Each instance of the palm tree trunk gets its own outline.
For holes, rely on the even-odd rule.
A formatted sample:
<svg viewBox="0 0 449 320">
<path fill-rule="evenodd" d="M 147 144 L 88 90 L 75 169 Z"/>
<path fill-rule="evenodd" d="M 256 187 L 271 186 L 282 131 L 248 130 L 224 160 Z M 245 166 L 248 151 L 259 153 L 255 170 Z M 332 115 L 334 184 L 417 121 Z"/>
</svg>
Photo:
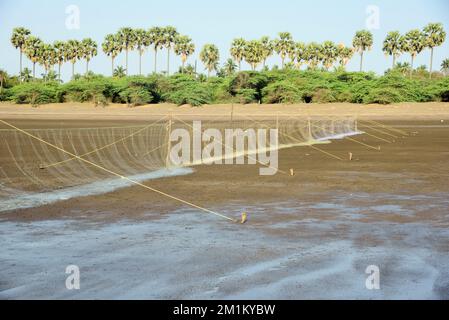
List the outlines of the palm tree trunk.
<svg viewBox="0 0 449 320">
<path fill-rule="evenodd" d="M 241 71 L 241 58 L 239 61 L 239 71 Z"/>
<path fill-rule="evenodd" d="M 75 72 L 75 62 L 72 62 L 72 80 L 74 78 Z"/>
<path fill-rule="evenodd" d="M 33 62 L 33 79 L 35 79 L 35 66 L 36 62 Z"/>
<path fill-rule="evenodd" d="M 58 63 L 58 79 L 60 83 L 61 81 L 61 63 Z"/>
<path fill-rule="evenodd" d="M 394 69 L 396 62 L 395 64 L 396 60 L 396 57 L 393 53 L 393 62 L 392 69 Z"/>
<path fill-rule="evenodd" d="M 128 77 L 128 47 L 126 50 L 126 74 Z"/>
<path fill-rule="evenodd" d="M 111 59 L 111 63 L 112 71 L 111 76 L 114 76 L 114 59 L 116 58 L 112 57 Z"/>
<path fill-rule="evenodd" d="M 410 78 L 412 76 L 414 63 L 414 57 L 412 54 L 411 59 L 411 63 L 410 74 Z"/>
<path fill-rule="evenodd" d="M 170 48 L 167 48 L 167 76 L 169 76 L 170 66 Z"/>
<path fill-rule="evenodd" d="M 185 61 L 183 59 L 182 64 L 182 74 L 184 74 L 185 65 Z"/>
<path fill-rule="evenodd" d="M 20 48 L 20 77 L 22 74 L 22 48 Z"/>
<path fill-rule="evenodd" d="M 361 57 L 360 62 L 360 72 L 364 71 L 363 70 L 363 55 L 364 53 L 363 50 L 360 54 Z"/>
<path fill-rule="evenodd" d="M 142 61 L 142 51 L 140 48 L 139 53 L 139 75 L 142 75 L 142 67 L 141 69 L 142 63 L 141 63 Z"/>
<path fill-rule="evenodd" d="M 282 69 L 284 69 L 284 65 L 285 59 L 284 57 L 281 57 L 282 61 Z"/>
<path fill-rule="evenodd" d="M 154 50 L 155 55 L 154 58 L 154 73 L 158 72 L 157 71 L 157 47 L 155 47 Z"/>
<path fill-rule="evenodd" d="M 86 60 L 86 77 L 88 75 L 89 71 L 89 60 Z"/>
<path fill-rule="evenodd" d="M 432 75 L 433 59 L 433 49 L 434 49 L 432 46 L 431 51 L 430 66 L 429 73 L 429 77 L 430 79 Z"/>
</svg>

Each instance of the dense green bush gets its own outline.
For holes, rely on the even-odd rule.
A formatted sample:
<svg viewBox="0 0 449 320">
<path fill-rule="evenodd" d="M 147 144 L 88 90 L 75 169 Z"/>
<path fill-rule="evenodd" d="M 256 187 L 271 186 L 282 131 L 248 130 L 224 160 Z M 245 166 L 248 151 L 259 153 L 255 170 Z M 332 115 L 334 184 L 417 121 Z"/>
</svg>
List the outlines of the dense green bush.
<svg viewBox="0 0 449 320">
<path fill-rule="evenodd" d="M 249 71 L 240 72 L 233 75 L 208 78 L 191 74 L 178 74 L 168 77 L 161 75 L 122 77 L 124 78 L 111 78 L 90 74 L 64 84 L 53 82 L 36 81 L 25 83 L 9 82 L 12 86 L 0 92 L 0 100 L 37 105 L 46 103 L 71 101 L 76 102 L 90 102 L 96 105 L 105 105 L 109 102 L 126 104 L 130 106 L 164 102 L 174 103 L 179 105 L 188 104 L 195 106 L 216 103 L 303 103 L 325 103 L 338 102 L 387 104 L 391 103 L 408 102 L 449 101 L 449 77 L 436 76 L 431 79 L 427 76 L 417 72 L 411 74 L 397 69 L 390 70 L 382 76 L 377 76 L 373 73 L 355 72 L 346 72 L 340 69 L 330 73 L 322 70 L 304 71 L 290 69 L 284 70 L 274 69 L 261 72 Z"/>
<path fill-rule="evenodd" d="M 39 82 L 34 83 L 30 82 L 28 83 L 23 83 L 8 89 L 8 93 L 9 99 L 13 101 L 18 104 L 31 104 L 32 106 L 36 106 L 42 104 L 55 103 L 60 102 L 59 97 L 59 84 L 52 82 L 47 83 Z"/>
</svg>

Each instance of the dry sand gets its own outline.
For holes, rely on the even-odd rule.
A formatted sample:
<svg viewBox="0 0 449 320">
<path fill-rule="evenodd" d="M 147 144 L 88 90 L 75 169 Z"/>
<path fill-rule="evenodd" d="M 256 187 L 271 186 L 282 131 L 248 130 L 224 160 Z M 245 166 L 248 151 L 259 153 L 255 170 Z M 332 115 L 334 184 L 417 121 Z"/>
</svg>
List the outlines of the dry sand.
<svg viewBox="0 0 449 320">
<path fill-rule="evenodd" d="M 449 104 L 434 103 L 393 106 L 313 105 L 281 107 L 289 112 L 317 115 L 341 112 L 379 120 L 408 132 L 409 136 L 383 137 L 395 142 L 387 143 L 367 135 L 355 137 L 360 142 L 381 147 L 380 152 L 346 139 L 322 146 L 323 150 L 346 158 L 351 151 L 354 161 L 339 161 L 309 147 L 280 150 L 279 168 L 286 171 L 293 167 L 296 173 L 294 177 L 280 173 L 271 177 L 258 176 L 258 166 L 196 166 L 193 174 L 147 181 L 151 186 L 213 210 L 237 217 L 244 211 L 249 213 L 249 222 L 244 225 L 235 224 L 187 207 L 136 186 L 100 195 L 75 198 L 45 206 L 1 213 L 0 232 L 0 298 L 156 298 L 266 298 L 271 299 L 320 298 L 377 299 L 382 298 L 415 299 L 449 299 L 449 201 L 447 197 L 449 190 Z M 166 106 L 151 106 L 110 112 L 117 106 L 100 109 L 78 106 L 79 114 L 71 112 L 69 106 L 46 106 L 35 110 L 28 107 L 1 105 L 0 119 L 22 119 L 10 121 L 21 127 L 51 127 L 58 123 L 62 126 L 133 124 L 132 119 L 149 119 L 170 109 L 189 117 L 194 113 L 229 111 L 229 106 L 195 108 Z M 81 267 L 81 291 L 65 290 L 65 267 L 71 263 Z M 365 289 L 366 266 L 379 265 L 381 272 L 381 290 Z M 237 106 L 234 111 L 262 114 L 280 110 L 272 106 Z"/>
</svg>

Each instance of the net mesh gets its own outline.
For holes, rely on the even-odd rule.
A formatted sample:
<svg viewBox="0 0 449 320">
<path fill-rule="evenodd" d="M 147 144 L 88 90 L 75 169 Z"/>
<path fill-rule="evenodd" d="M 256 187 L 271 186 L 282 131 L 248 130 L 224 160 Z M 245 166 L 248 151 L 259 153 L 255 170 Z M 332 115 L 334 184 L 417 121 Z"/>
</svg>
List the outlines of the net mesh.
<svg viewBox="0 0 449 320">
<path fill-rule="evenodd" d="M 169 134 L 176 129 L 183 129 L 194 135 L 194 127 L 191 120 L 182 120 L 175 117 L 166 117 L 138 126 L 81 128 L 35 129 L 27 129 L 26 131 L 69 152 L 124 176 L 128 176 L 161 169 L 171 165 L 167 158 L 170 149 Z M 89 183 L 111 177 L 108 173 L 51 147 L 16 130 L 2 129 L 0 133 L 1 146 L 0 185 L 0 197 L 13 193 L 17 190 L 32 191 L 47 191 Z M 312 144 L 328 139 L 357 132 L 355 117 L 344 117 L 336 119 L 318 118 L 298 118 L 264 119 L 257 120 L 244 118 L 228 120 L 210 119 L 201 121 L 201 130 L 215 129 L 221 132 L 224 138 L 226 129 L 254 129 L 278 129 L 279 148 Z M 256 153 L 246 145 L 247 155 Z M 226 153 L 226 148 L 223 144 L 223 157 Z M 270 148 L 268 138 L 266 148 Z M 203 147 L 209 142 L 201 142 Z"/>
</svg>

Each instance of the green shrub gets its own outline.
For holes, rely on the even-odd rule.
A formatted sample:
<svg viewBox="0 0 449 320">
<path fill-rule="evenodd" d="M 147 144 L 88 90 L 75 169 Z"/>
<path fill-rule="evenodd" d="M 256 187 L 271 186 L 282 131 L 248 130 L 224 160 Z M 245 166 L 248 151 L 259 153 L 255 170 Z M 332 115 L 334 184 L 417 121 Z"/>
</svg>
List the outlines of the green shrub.
<svg viewBox="0 0 449 320">
<path fill-rule="evenodd" d="M 299 90 L 297 86 L 290 82 L 286 80 L 270 84 L 262 90 L 263 100 L 261 100 L 265 103 L 275 104 L 278 103 L 294 103 L 301 102 L 303 93 Z"/>
<path fill-rule="evenodd" d="M 41 82 L 31 82 L 20 84 L 8 90 L 8 94 L 11 96 L 8 98 L 18 104 L 30 104 L 34 106 L 51 103 L 55 103 L 60 102 L 59 97 L 59 84 L 52 82 L 47 83 Z"/>
<path fill-rule="evenodd" d="M 132 86 L 134 87 L 129 87 L 120 92 L 119 95 L 122 101 L 126 101 L 125 102 L 128 106 L 132 106 L 132 107 L 151 103 L 153 99 L 153 97 L 149 91 L 148 91 L 144 88 L 136 86 Z"/>
<path fill-rule="evenodd" d="M 392 88 L 377 88 L 373 90 L 364 98 L 363 102 L 367 104 L 371 103 L 386 104 L 397 103 L 403 101 L 403 98 L 398 91 Z"/>
<path fill-rule="evenodd" d="M 193 83 L 195 84 L 190 84 L 178 89 L 178 90 L 163 95 L 164 100 L 168 102 L 174 103 L 178 105 L 189 104 L 192 106 L 200 106 L 204 104 L 210 104 L 212 101 L 212 96 L 210 91 L 203 85 L 199 83 Z"/>
</svg>

